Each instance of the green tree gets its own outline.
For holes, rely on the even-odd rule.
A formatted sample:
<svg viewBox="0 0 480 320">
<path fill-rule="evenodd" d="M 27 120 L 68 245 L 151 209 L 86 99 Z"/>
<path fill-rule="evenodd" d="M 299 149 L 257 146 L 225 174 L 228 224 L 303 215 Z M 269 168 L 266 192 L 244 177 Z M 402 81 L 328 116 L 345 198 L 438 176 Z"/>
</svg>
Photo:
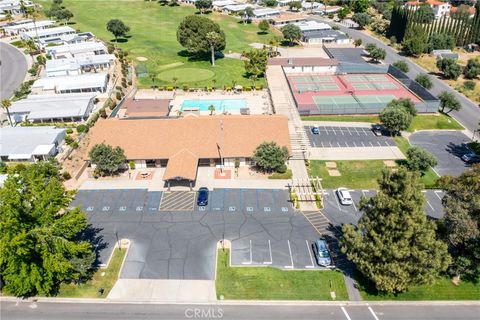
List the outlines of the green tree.
<svg viewBox="0 0 480 320">
<path fill-rule="evenodd" d="M 1 102 L 2 108 L 6 110 L 9 122 L 12 127 L 13 127 L 13 122 L 12 122 L 9 108 L 11 107 L 11 101 L 8 99 L 3 99 Z"/>
<path fill-rule="evenodd" d="M 2 290 L 6 293 L 19 297 L 28 297 L 38 295 L 52 296 L 57 294 L 61 283 L 67 283 L 80 280 L 90 273 L 95 256 L 90 243 L 83 240 L 81 236 L 87 227 L 87 220 L 84 213 L 79 208 L 71 209 L 67 208 L 73 197 L 73 192 L 65 190 L 59 179 L 59 171 L 55 164 L 48 162 L 40 162 L 35 164 L 17 167 L 8 177 L 0 191 L 0 230 L 0 274 L 4 285 Z M 88 264 L 80 268 L 76 261 L 82 260 Z"/>
<path fill-rule="evenodd" d="M 379 117 L 383 124 L 386 129 L 388 129 L 393 136 L 401 131 L 407 130 L 411 123 L 413 118 L 412 115 L 403 108 L 395 108 L 389 107 L 391 108 L 385 108 L 382 112 Z"/>
<path fill-rule="evenodd" d="M 261 33 L 266 34 L 268 31 L 270 27 L 270 25 L 268 21 L 267 20 L 263 20 L 259 23 L 258 27 L 261 32 Z"/>
<path fill-rule="evenodd" d="M 106 26 L 107 31 L 111 32 L 114 36 L 115 37 L 115 41 L 118 42 L 118 37 L 125 37 L 125 36 L 130 30 L 131 29 L 120 20 L 118 19 L 112 19 L 110 20 L 109 20 Z"/>
<path fill-rule="evenodd" d="M 377 62 L 380 60 L 384 60 L 386 56 L 386 52 L 385 49 L 381 48 L 376 48 L 370 52 L 370 57 L 373 61 Z"/>
<path fill-rule="evenodd" d="M 428 74 L 422 73 L 423 74 L 418 74 L 416 78 L 415 77 L 415 81 L 425 88 L 427 89 L 431 89 L 433 86 L 432 80 Z"/>
<path fill-rule="evenodd" d="M 447 91 L 443 91 L 438 97 L 440 101 L 440 111 L 447 114 L 451 112 L 452 111 L 459 111 L 462 107 L 460 103 L 452 93 Z"/>
<path fill-rule="evenodd" d="M 287 24 L 281 28 L 282 33 L 284 38 L 292 45 L 297 41 L 301 39 L 302 35 L 301 29 L 297 25 L 291 24 Z"/>
<path fill-rule="evenodd" d="M 465 68 L 464 69 L 463 73 L 465 78 L 470 79 L 474 79 L 480 75 L 480 60 L 477 58 L 472 58 L 470 59 L 469 59 Z"/>
<path fill-rule="evenodd" d="M 409 67 L 405 60 L 400 60 L 393 63 L 393 66 L 400 70 L 401 71 L 405 73 L 408 73 L 409 71 Z"/>
<path fill-rule="evenodd" d="M 191 15 L 184 18 L 184 19 L 180 24 L 177 31 L 177 41 L 191 53 L 198 55 L 204 55 L 217 51 L 221 51 L 226 47 L 225 35 L 218 24 L 205 17 L 196 15 Z M 212 65 L 214 65 L 214 52 L 213 54 L 212 61 Z M 211 49 L 213 44 L 213 50 Z"/>
<path fill-rule="evenodd" d="M 354 46 L 357 47 L 361 46 L 363 42 L 362 39 L 355 39 L 354 42 Z"/>
<path fill-rule="evenodd" d="M 432 34 L 429 38 L 429 51 L 435 50 L 448 49 L 452 50 L 455 46 L 455 40 L 452 35 L 447 34 L 435 33 L 436 34 Z"/>
<path fill-rule="evenodd" d="M 480 205 L 480 165 L 476 165 L 458 177 L 445 176 L 440 179 L 440 184 L 445 191 L 445 195 L 442 202 L 445 209 L 445 215 L 442 222 L 445 232 L 445 237 L 450 247 L 450 251 L 453 257 L 453 262 L 450 268 L 450 272 L 456 276 L 464 276 L 476 280 L 480 275 L 480 215 L 479 211 Z"/>
<path fill-rule="evenodd" d="M 248 22 L 249 24 L 254 16 L 253 8 L 251 7 L 246 7 L 245 10 L 240 11 L 240 12 L 237 14 L 241 16 L 244 24 L 245 24 Z"/>
<path fill-rule="evenodd" d="M 411 99 L 407 98 L 398 98 L 400 99 L 395 99 L 391 101 L 387 104 L 386 108 L 398 108 L 403 109 L 407 112 L 413 117 L 417 115 L 417 110 L 415 104 Z"/>
<path fill-rule="evenodd" d="M 274 142 L 262 142 L 256 149 L 252 158 L 255 162 L 257 167 L 263 171 L 267 172 L 271 172 L 277 170 L 283 166 L 284 166 L 289 154 L 288 150 L 285 146 L 281 147 Z"/>
<path fill-rule="evenodd" d="M 69 22 L 74 16 L 74 15 L 70 10 L 66 9 L 62 9 L 58 11 L 56 11 L 55 16 L 58 20 L 64 20 L 65 22 L 65 24 Z"/>
<path fill-rule="evenodd" d="M 278 4 L 277 0 L 263 0 L 263 4 L 267 7 L 276 7 Z"/>
<path fill-rule="evenodd" d="M 356 13 L 364 13 L 367 9 L 369 6 L 369 0 L 355 0 L 353 4 L 353 6 L 352 10 Z"/>
<path fill-rule="evenodd" d="M 440 273 L 446 270 L 451 260 L 445 243 L 436 239 L 436 227 L 434 222 L 428 220 L 424 212 L 425 199 L 421 191 L 422 187 L 418 181 L 418 174 L 410 172 L 403 168 L 399 168 L 396 172 L 385 170 L 379 180 L 379 192 L 371 198 L 362 198 L 359 208 L 364 212 L 358 223 L 358 227 L 348 224 L 343 226 L 343 237 L 341 241 L 341 248 L 348 258 L 355 263 L 359 271 L 368 279 L 374 283 L 377 290 L 381 292 L 392 293 L 402 292 L 413 286 L 432 283 Z"/>
<path fill-rule="evenodd" d="M 373 50 L 377 48 L 376 44 L 372 43 L 367 43 L 365 46 L 365 51 L 366 51 L 370 54 Z"/>
<path fill-rule="evenodd" d="M 302 7 L 301 1 L 292 1 L 288 3 L 288 6 L 290 10 L 295 11 L 299 11 Z"/>
<path fill-rule="evenodd" d="M 102 143 L 97 145 L 93 146 L 89 153 L 89 156 L 92 163 L 96 165 L 96 172 L 102 176 L 115 174 L 119 170 L 121 165 L 125 163 L 126 159 L 123 149 L 119 147 L 113 147 Z"/>
<path fill-rule="evenodd" d="M 430 23 L 434 21 L 435 19 L 435 14 L 432 8 L 431 9 L 429 5 L 421 5 L 416 12 L 417 21 L 421 23 Z"/>
<path fill-rule="evenodd" d="M 344 7 L 338 11 L 337 12 L 337 18 L 340 20 L 344 20 L 348 14 L 350 10 L 346 7 Z"/>
<path fill-rule="evenodd" d="M 367 13 L 361 12 L 363 13 L 356 13 L 352 16 L 352 20 L 358 24 L 359 26 L 359 27 L 363 28 L 369 24 L 370 22 L 370 17 Z"/>
<path fill-rule="evenodd" d="M 442 59 L 439 59 L 436 64 L 438 69 L 443 72 L 444 77 L 447 79 L 451 79 L 456 80 L 461 75 L 462 71 L 462 70 L 461 66 L 457 64 L 455 60 L 451 58 L 446 58 Z"/>
<path fill-rule="evenodd" d="M 214 113 L 216 109 L 214 105 L 213 104 L 209 106 L 208 109 L 210 111 L 210 115 L 214 115 L 212 114 Z"/>
<path fill-rule="evenodd" d="M 417 57 L 427 50 L 427 36 L 424 31 L 422 27 L 418 26 L 415 26 L 408 29 L 402 42 L 402 50 L 405 54 L 409 56 L 413 56 Z"/>
<path fill-rule="evenodd" d="M 245 69 L 247 76 L 253 76 L 259 77 L 264 76 L 266 70 L 268 59 L 268 52 L 263 49 L 251 49 L 251 50 L 244 52 L 243 57 L 247 58 L 244 61 Z"/>
<path fill-rule="evenodd" d="M 423 149 L 419 147 L 413 147 L 408 149 L 406 153 L 406 165 L 409 170 L 414 171 L 418 171 L 423 175 L 429 168 L 437 165 L 437 161 L 435 157 L 430 153 Z"/>
<path fill-rule="evenodd" d="M 206 11 L 212 8 L 212 0 L 198 0 L 195 2 L 195 6 L 199 11 L 202 14 Z"/>
</svg>

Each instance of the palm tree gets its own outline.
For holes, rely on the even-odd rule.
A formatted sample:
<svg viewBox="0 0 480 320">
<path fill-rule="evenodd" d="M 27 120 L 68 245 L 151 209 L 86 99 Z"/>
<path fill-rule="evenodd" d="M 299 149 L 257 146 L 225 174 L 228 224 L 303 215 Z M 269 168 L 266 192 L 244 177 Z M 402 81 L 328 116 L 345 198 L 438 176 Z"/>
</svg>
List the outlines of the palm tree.
<svg viewBox="0 0 480 320">
<path fill-rule="evenodd" d="M 250 78 L 252 81 L 253 85 L 253 89 L 257 88 L 256 87 L 256 83 L 257 77 L 256 75 L 252 75 Z"/>
<path fill-rule="evenodd" d="M 174 85 L 174 89 L 176 89 L 176 86 L 178 79 L 177 77 L 173 77 L 173 80 L 172 78 Z"/>
<path fill-rule="evenodd" d="M 206 40 L 210 46 L 211 52 L 211 59 L 212 67 L 215 67 L 215 48 L 222 40 L 222 39 L 219 33 L 212 31 L 213 32 L 208 32 L 206 35 Z"/>
<path fill-rule="evenodd" d="M 151 73 L 150 75 L 149 73 L 149 76 L 152 82 L 152 88 L 155 89 L 155 85 L 156 75 L 155 73 Z"/>
<path fill-rule="evenodd" d="M 217 81 L 216 79 L 212 79 L 213 89 L 214 90 L 215 90 L 215 86 Z"/>
<path fill-rule="evenodd" d="M 215 106 L 214 105 L 210 105 L 208 108 L 209 112 L 210 110 L 210 115 L 213 115 L 213 112 L 215 112 Z"/>
<path fill-rule="evenodd" d="M 9 99 L 5 99 L 1 101 L 2 107 L 3 108 L 7 111 L 7 115 L 11 126 L 13 127 L 13 122 L 12 122 L 10 114 L 9 109 L 11 106 L 11 101 Z"/>
</svg>

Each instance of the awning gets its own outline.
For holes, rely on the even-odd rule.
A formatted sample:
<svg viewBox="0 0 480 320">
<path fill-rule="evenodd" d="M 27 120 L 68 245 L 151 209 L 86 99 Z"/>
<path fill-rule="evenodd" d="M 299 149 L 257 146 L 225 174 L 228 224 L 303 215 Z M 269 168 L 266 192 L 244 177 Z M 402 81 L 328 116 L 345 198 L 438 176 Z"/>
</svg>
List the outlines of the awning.
<svg viewBox="0 0 480 320">
<path fill-rule="evenodd" d="M 50 155 L 51 151 L 55 148 L 55 144 L 49 144 L 47 145 L 38 145 L 34 150 L 32 153 L 32 155 Z"/>
<path fill-rule="evenodd" d="M 31 159 L 32 155 L 33 154 L 10 154 L 8 157 L 9 160 L 27 160 Z"/>
<path fill-rule="evenodd" d="M 177 153 L 169 158 L 165 172 L 162 180 L 186 180 L 193 181 L 196 179 L 198 163 L 198 157 L 187 149 L 183 149 Z"/>
</svg>

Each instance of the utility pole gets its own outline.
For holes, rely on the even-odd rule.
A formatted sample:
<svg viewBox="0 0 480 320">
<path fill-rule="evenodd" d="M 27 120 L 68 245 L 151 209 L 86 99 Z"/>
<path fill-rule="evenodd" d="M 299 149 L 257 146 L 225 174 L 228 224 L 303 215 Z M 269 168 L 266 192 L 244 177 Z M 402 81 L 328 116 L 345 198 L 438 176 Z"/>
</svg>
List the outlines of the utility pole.
<svg viewBox="0 0 480 320">
<path fill-rule="evenodd" d="M 221 143 L 220 141 L 220 159 L 221 163 L 220 165 L 221 173 L 223 176 L 224 172 L 223 170 L 224 164 L 223 150 L 224 146 L 224 126 L 223 119 L 220 119 L 220 131 L 221 129 L 220 136 Z"/>
</svg>

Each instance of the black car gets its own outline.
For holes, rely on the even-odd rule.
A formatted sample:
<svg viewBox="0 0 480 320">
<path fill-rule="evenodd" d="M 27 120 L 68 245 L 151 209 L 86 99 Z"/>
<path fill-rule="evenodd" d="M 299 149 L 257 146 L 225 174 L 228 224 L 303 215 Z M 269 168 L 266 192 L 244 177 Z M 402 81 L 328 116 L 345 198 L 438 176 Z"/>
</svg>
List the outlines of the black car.
<svg viewBox="0 0 480 320">
<path fill-rule="evenodd" d="M 374 124 L 373 126 L 372 124 L 372 132 L 377 136 L 382 136 L 383 134 L 383 130 L 382 126 L 378 124 Z"/>
<path fill-rule="evenodd" d="M 204 187 L 201 187 L 198 192 L 197 201 L 197 205 L 200 206 L 206 206 L 208 203 L 208 198 L 209 192 L 208 188 Z"/>
</svg>

